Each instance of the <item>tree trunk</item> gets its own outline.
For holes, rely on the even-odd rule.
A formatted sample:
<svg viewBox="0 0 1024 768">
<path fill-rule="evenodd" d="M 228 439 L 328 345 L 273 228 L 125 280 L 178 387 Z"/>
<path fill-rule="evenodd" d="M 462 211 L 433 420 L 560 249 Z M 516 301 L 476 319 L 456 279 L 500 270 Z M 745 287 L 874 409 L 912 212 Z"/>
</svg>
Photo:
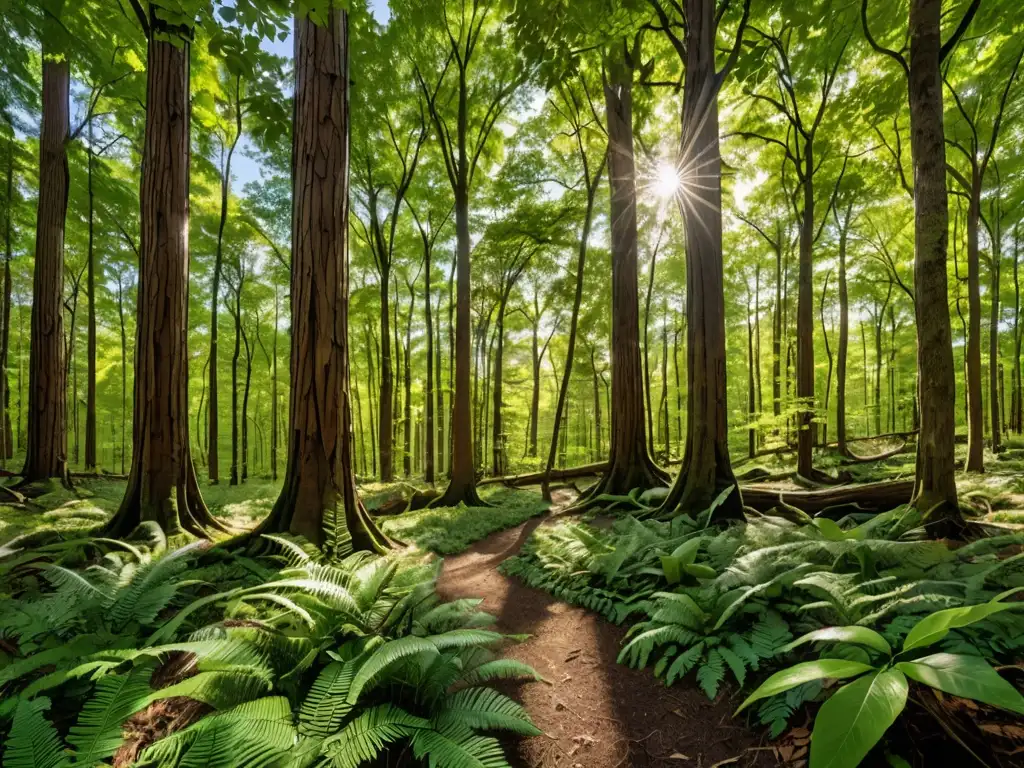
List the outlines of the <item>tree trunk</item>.
<svg viewBox="0 0 1024 768">
<path fill-rule="evenodd" d="M 240 319 L 241 305 L 241 287 L 239 285 L 235 300 L 235 309 L 233 313 L 234 327 L 234 343 L 231 370 L 231 460 L 229 485 L 234 486 L 239 485 L 239 431 L 238 408 L 238 368 L 241 346 L 241 323 Z"/>
<path fill-rule="evenodd" d="M 662 510 L 702 511 L 727 488 L 735 487 L 716 514 L 722 519 L 742 519 L 742 501 L 731 465 L 728 442 L 725 313 L 722 230 L 721 163 L 715 61 L 716 20 L 713 0 L 686 0 L 687 37 L 684 94 L 681 124 L 680 168 L 687 177 L 699 178 L 677 199 L 686 225 L 687 390 L 689 394 L 686 444 L 681 468 Z"/>
<path fill-rule="evenodd" d="M 492 474 L 499 476 L 505 474 L 504 432 L 502 409 L 503 383 L 504 321 L 509 292 L 512 287 L 510 283 L 506 288 L 500 299 L 495 331 L 496 341 L 496 348 L 494 364 L 493 381 L 492 470 Z"/>
<path fill-rule="evenodd" d="M 810 478 L 814 476 L 812 449 L 815 441 L 815 425 L 813 421 L 815 408 L 814 344 L 813 335 L 813 250 L 814 228 L 814 151 L 813 136 L 804 142 L 803 210 L 800 225 L 797 313 L 797 390 L 798 406 L 797 413 L 798 475 Z"/>
<path fill-rule="evenodd" d="M 783 275 L 782 264 L 783 260 L 781 242 L 780 238 L 775 247 L 776 266 L 775 273 L 775 300 L 773 322 L 772 344 L 773 366 L 773 415 L 776 421 L 775 432 L 778 433 L 778 423 L 781 418 L 781 394 L 782 380 L 781 351 L 783 328 Z"/>
<path fill-rule="evenodd" d="M 757 430 L 755 424 L 756 392 L 755 380 L 754 347 L 753 341 L 754 337 L 754 329 L 748 306 L 747 331 L 748 373 L 748 395 L 747 399 L 748 419 L 748 457 L 751 459 L 755 458 L 757 449 Z"/>
<path fill-rule="evenodd" d="M 444 389 L 442 385 L 442 355 L 441 332 L 441 291 L 438 290 L 437 315 L 435 334 L 435 378 L 436 408 L 435 415 L 437 427 L 437 439 L 435 448 L 436 454 L 436 474 L 440 475 L 444 473 L 446 465 L 445 419 L 446 415 L 444 393 Z"/>
<path fill-rule="evenodd" d="M 287 461 L 283 487 L 271 514 L 257 532 L 289 532 L 303 536 L 318 546 L 342 546 L 346 532 L 355 550 L 384 550 L 389 544 L 360 503 L 355 486 L 351 445 L 352 417 L 349 399 L 348 316 L 348 174 L 349 170 L 348 55 L 348 14 L 332 3 L 325 9 L 326 23 L 321 27 L 306 15 L 295 19 L 295 93 L 293 137 L 293 213 L 291 291 L 291 380 Z"/>
<path fill-rule="evenodd" d="M 668 393 L 669 384 L 668 379 L 668 313 L 667 304 L 663 304 L 662 344 L 662 356 L 661 363 L 662 387 L 659 411 L 662 431 L 664 455 L 664 461 L 668 462 L 671 457 L 670 446 L 670 419 Z"/>
<path fill-rule="evenodd" d="M 0 308 L 0 468 L 6 468 L 6 460 L 13 456 L 14 442 L 10 413 L 10 392 L 8 371 L 9 366 L 11 306 L 12 296 L 12 279 L 10 266 L 13 255 L 12 211 L 14 196 L 14 138 L 12 134 L 8 140 L 8 150 L 6 182 L 5 243 L 2 308 Z"/>
<path fill-rule="evenodd" d="M 649 452 L 645 425 L 644 391 L 639 343 L 639 326 L 637 250 L 638 246 L 635 174 L 633 151 L 632 94 L 634 66 L 623 41 L 609 57 L 604 91 L 610 151 L 607 159 L 610 190 L 612 299 L 611 320 L 612 396 L 616 406 L 611 412 L 610 466 L 600 482 L 594 486 L 588 498 L 592 499 L 602 494 L 625 494 L 633 489 L 660 486 L 668 482 L 668 475 L 655 464 Z M 571 356 L 566 365 L 567 371 L 571 364 Z"/>
<path fill-rule="evenodd" d="M 1024 393 L 1022 389 L 1021 360 L 1023 338 L 1020 324 L 1021 304 L 1021 298 L 1019 274 L 1019 229 L 1015 226 L 1014 233 L 1014 264 L 1013 268 L 1015 301 L 1014 308 L 1014 349 L 1012 382 L 1013 398 L 1012 417 L 1015 431 L 1019 436 L 1024 430 Z"/>
<path fill-rule="evenodd" d="M 591 347 L 590 352 L 593 380 L 594 415 L 595 423 L 595 433 L 594 450 L 591 457 L 595 460 L 599 460 L 602 454 L 603 450 L 602 413 L 601 404 L 601 387 L 596 365 L 595 352 L 595 347 Z"/>
<path fill-rule="evenodd" d="M 989 389 L 992 450 L 996 453 L 1002 449 L 1002 425 L 1000 384 L 999 337 L 1001 270 L 1001 250 L 999 222 L 995 221 L 993 225 L 996 231 L 991 243 L 990 296 L 989 359 Z"/>
<path fill-rule="evenodd" d="M 943 535 L 944 529 L 963 525 L 959 511 L 954 473 L 954 424 L 955 380 L 948 306 L 947 261 L 948 217 L 940 60 L 941 36 L 940 27 L 942 0 L 910 0 L 910 39 L 909 88 L 912 151 L 915 185 L 915 311 L 918 336 L 918 356 L 920 415 L 921 420 L 913 501 L 925 514 L 932 535 Z"/>
<path fill-rule="evenodd" d="M 675 380 L 676 402 L 676 445 L 677 455 L 681 455 L 684 438 L 683 431 L 682 417 L 683 409 L 683 401 L 680 372 L 679 357 L 678 353 L 679 349 L 679 342 L 680 328 L 678 324 L 674 329 L 673 336 L 673 367 Z"/>
<path fill-rule="evenodd" d="M 123 290 L 120 275 L 118 281 L 118 309 L 120 325 L 121 355 L 121 458 L 120 467 L 121 475 L 125 474 L 127 409 L 127 339 L 123 298 Z"/>
<path fill-rule="evenodd" d="M 825 447 L 828 443 L 828 424 L 829 406 L 833 367 L 833 355 L 830 344 L 828 331 L 825 321 L 825 300 L 827 293 L 830 271 L 825 278 L 819 310 L 824 342 L 828 363 L 824 401 L 821 444 Z"/>
<path fill-rule="evenodd" d="M 272 480 L 276 482 L 278 477 L 278 358 L 279 299 L 277 286 L 275 284 L 274 319 L 274 328 L 272 342 L 272 373 L 270 458 Z"/>
<path fill-rule="evenodd" d="M 411 283 L 408 287 L 410 301 L 406 321 L 406 331 L 403 352 L 403 361 L 404 405 L 403 422 L 404 432 L 403 471 L 406 478 L 410 477 L 412 469 L 412 451 L 411 440 L 412 436 L 411 409 L 411 332 L 415 298 L 414 287 Z"/>
<path fill-rule="evenodd" d="M 425 241 L 424 255 L 425 271 L 424 304 L 426 347 L 425 418 L 424 449 L 424 481 L 432 485 L 435 483 L 434 445 L 434 344 L 432 310 L 431 280 L 431 246 Z"/>
<path fill-rule="evenodd" d="M 648 282 L 645 300 L 644 315 L 643 342 L 644 390 L 647 421 L 648 451 L 653 456 L 655 452 L 654 443 L 654 435 L 653 414 L 651 390 L 649 332 L 650 311 L 658 251 L 656 246 L 651 257 L 648 275 Z"/>
<path fill-rule="evenodd" d="M 56 477 L 67 479 L 66 435 L 66 371 L 64 355 L 62 288 L 64 274 L 64 239 L 69 183 L 69 173 L 66 146 L 70 130 L 69 103 L 70 72 L 68 60 L 50 57 L 44 45 L 42 70 L 42 119 L 40 131 L 39 190 L 31 317 L 27 451 L 22 483 L 29 483 Z"/>
<path fill-rule="evenodd" d="M 840 227 L 838 252 L 839 258 L 838 286 L 840 310 L 837 373 L 837 394 L 836 427 L 839 454 L 847 454 L 846 437 L 846 390 L 849 337 L 849 303 L 846 266 L 847 246 L 852 205 L 845 209 L 843 222 Z"/>
<path fill-rule="evenodd" d="M 968 442 L 966 468 L 967 472 L 984 472 L 984 413 L 982 393 L 981 345 L 980 257 L 979 250 L 980 206 L 981 180 L 975 172 L 972 176 L 972 187 L 967 216 L 968 329 L 967 350 L 967 378 L 966 387 L 968 406 Z"/>
<path fill-rule="evenodd" d="M 249 426 L 248 409 L 251 385 L 252 371 L 252 364 L 254 350 L 243 327 L 242 332 L 246 355 L 246 370 L 241 411 L 241 466 L 240 481 L 245 482 L 248 477 L 248 464 Z"/>
<path fill-rule="evenodd" d="M 532 342 L 531 351 L 532 373 L 532 386 L 528 446 L 528 455 L 537 456 L 540 388 L 540 380 L 541 360 L 539 342 L 539 317 L 535 315 L 532 324 Z"/>
<path fill-rule="evenodd" d="M 106 529 L 108 535 L 124 536 L 143 521 L 155 521 L 165 532 L 176 533 L 183 529 L 196 535 L 207 535 L 209 527 L 226 530 L 207 510 L 200 492 L 190 450 L 188 381 L 189 185 L 190 151 L 189 42 L 151 13 L 148 46 L 145 138 L 142 162 L 140 264 L 137 319 L 132 464 L 124 499 Z"/>
<path fill-rule="evenodd" d="M 90 115 L 87 127 L 88 138 L 87 157 L 88 221 L 87 269 L 86 286 L 89 305 L 87 319 L 87 387 L 86 410 L 85 461 L 85 471 L 94 473 L 97 468 L 96 388 L 97 363 L 96 311 L 94 232 L 94 221 L 95 205 L 93 181 L 93 167 L 94 161 L 92 120 Z"/>
<path fill-rule="evenodd" d="M 376 406 L 374 401 L 377 396 L 375 371 L 376 371 L 374 352 L 376 341 L 372 338 L 371 325 L 367 324 L 365 328 L 367 361 L 369 374 L 369 402 L 371 457 L 372 476 L 377 477 L 377 448 L 376 444 L 377 428 L 375 421 Z"/>
</svg>

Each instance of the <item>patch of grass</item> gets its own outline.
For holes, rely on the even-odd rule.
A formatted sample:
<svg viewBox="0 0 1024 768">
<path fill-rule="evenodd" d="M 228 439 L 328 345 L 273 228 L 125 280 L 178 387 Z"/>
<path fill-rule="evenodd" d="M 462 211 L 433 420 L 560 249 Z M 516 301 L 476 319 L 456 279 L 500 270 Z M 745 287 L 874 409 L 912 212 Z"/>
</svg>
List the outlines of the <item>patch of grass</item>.
<svg viewBox="0 0 1024 768">
<path fill-rule="evenodd" d="M 201 486 L 203 497 L 212 514 L 235 528 L 250 528 L 254 526 L 269 514 L 279 494 L 281 482 L 268 479 L 251 477 L 243 484 L 232 486 L 225 483 Z"/>
<path fill-rule="evenodd" d="M 396 517 L 378 520 L 386 533 L 408 543 L 413 543 L 421 548 L 441 555 L 461 553 L 475 542 L 495 532 L 511 528 L 547 510 L 548 504 L 534 493 L 504 489 L 495 489 L 488 494 L 483 492 L 484 500 L 495 506 L 487 507 L 449 507 L 429 508 L 405 513 Z"/>
</svg>

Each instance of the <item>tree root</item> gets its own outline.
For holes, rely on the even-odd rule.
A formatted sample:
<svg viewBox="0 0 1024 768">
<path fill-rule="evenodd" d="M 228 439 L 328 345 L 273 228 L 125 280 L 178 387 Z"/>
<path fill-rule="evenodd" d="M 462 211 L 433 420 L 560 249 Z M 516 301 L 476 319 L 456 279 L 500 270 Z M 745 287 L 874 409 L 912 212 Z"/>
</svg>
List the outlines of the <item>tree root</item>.
<svg viewBox="0 0 1024 768">
<path fill-rule="evenodd" d="M 843 464 L 852 464 L 869 463 L 883 460 L 899 454 L 905 451 L 908 442 L 905 438 L 900 446 L 891 450 L 869 456 L 863 456 L 855 454 L 848 447 L 844 455 Z"/>
</svg>

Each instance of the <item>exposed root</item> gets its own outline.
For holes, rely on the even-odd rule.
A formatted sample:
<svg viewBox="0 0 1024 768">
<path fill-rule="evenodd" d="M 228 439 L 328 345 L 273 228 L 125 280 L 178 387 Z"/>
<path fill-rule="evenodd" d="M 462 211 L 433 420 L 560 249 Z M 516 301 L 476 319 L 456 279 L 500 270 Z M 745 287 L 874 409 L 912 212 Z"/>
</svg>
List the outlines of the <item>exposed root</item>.
<svg viewBox="0 0 1024 768">
<path fill-rule="evenodd" d="M 914 491 L 914 480 L 899 480 L 838 487 L 821 490 L 808 490 L 792 491 L 753 485 L 747 485 L 742 488 L 743 501 L 747 505 L 762 512 L 769 511 L 781 502 L 813 515 L 840 505 L 857 504 L 863 512 L 881 512 L 909 502 Z"/>
</svg>

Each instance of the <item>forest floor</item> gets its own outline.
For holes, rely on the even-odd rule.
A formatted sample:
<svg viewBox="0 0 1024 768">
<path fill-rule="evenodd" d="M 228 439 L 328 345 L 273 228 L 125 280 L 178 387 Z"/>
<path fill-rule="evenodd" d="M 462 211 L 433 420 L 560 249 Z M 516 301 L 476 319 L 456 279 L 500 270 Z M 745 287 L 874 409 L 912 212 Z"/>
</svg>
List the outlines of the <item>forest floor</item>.
<svg viewBox="0 0 1024 768">
<path fill-rule="evenodd" d="M 532 665 L 546 682 L 511 685 L 511 693 L 524 704 L 543 735 L 518 741 L 509 750 L 513 763 L 524 768 L 620 768 L 624 766 L 744 766 L 776 764 L 757 734 L 730 718 L 739 701 L 726 694 L 712 703 L 694 686 L 678 685 L 669 690 L 647 670 L 637 670 L 615 663 L 626 631 L 590 612 L 568 604 L 498 572 L 498 565 L 516 554 L 537 527 L 556 517 L 549 515 L 488 536 L 457 556 L 446 557 L 437 588 L 444 600 L 475 597 L 484 599 L 480 608 L 496 616 L 499 632 L 529 636 L 524 642 L 508 649 L 506 655 Z M 572 501 L 574 493 L 556 490 L 554 512 Z"/>
</svg>

